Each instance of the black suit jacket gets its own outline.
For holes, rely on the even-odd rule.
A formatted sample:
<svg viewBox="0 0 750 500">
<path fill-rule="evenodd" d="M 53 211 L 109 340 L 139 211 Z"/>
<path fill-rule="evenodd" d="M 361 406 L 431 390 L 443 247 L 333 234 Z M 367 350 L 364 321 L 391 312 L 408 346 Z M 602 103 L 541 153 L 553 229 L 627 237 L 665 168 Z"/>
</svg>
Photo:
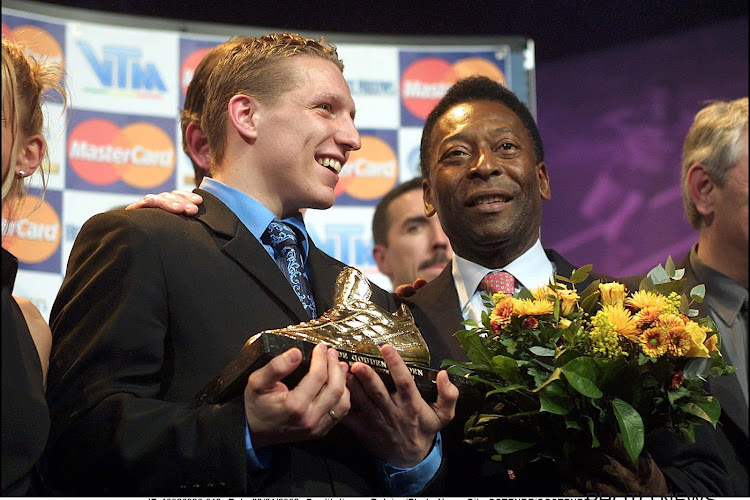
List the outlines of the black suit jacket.
<svg viewBox="0 0 750 500">
<path fill-rule="evenodd" d="M 730 489 L 729 494 L 733 496 L 748 496 L 750 492 L 748 484 L 748 464 L 747 460 L 748 448 L 748 437 L 735 422 L 739 419 L 743 418 L 747 419 L 747 407 L 742 408 L 739 402 L 742 397 L 732 398 L 722 398 L 723 390 L 718 390 L 713 383 L 714 379 L 709 378 L 708 391 L 717 397 L 722 407 L 722 412 L 717 430 L 707 429 L 703 432 L 713 434 L 706 439 L 715 440 L 722 451 L 722 456 L 730 473 Z M 690 252 L 676 267 L 685 269 L 685 290 L 689 292 L 692 288 L 700 283 L 690 262 Z M 694 303 L 691 307 L 699 310 L 699 316 L 705 316 L 710 315 L 710 310 L 705 301 L 701 303 Z M 731 388 L 737 391 L 741 390 L 738 384 Z M 708 287 L 706 291 L 709 296 L 711 291 Z"/>
<path fill-rule="evenodd" d="M 217 494 L 357 496 L 378 491 L 366 453 L 348 437 L 336 440 L 336 432 L 327 439 L 277 449 L 269 471 L 248 475 L 245 445 L 245 414 L 241 395 L 224 404 L 193 407 L 193 397 L 238 353 L 247 339 L 259 331 L 295 324 L 309 319 L 294 292 L 266 250 L 224 204 L 207 192 L 198 190 L 204 200 L 196 217 L 179 216 L 155 209 L 110 212 L 94 216 L 83 226 L 71 253 L 67 273 L 50 316 L 54 336 L 47 393 L 52 416 L 51 436 L 46 455 L 47 475 L 51 485 L 64 494 L 174 495 Z M 311 244 L 309 252 L 310 278 L 318 312 L 332 307 L 334 283 L 343 265 Z M 375 286 L 372 300 L 389 310 L 396 309 L 391 295 Z"/>
</svg>

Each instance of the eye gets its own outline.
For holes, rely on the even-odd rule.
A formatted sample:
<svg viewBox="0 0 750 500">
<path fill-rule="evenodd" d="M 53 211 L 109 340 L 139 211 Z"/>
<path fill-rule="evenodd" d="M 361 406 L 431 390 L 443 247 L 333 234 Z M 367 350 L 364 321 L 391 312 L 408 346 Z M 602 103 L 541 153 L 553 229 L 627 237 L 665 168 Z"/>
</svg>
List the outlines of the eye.
<svg viewBox="0 0 750 500">
<path fill-rule="evenodd" d="M 327 103 L 323 103 L 318 105 L 318 108 L 323 110 L 327 112 L 332 112 L 332 108 L 333 109 L 331 105 Z"/>
</svg>

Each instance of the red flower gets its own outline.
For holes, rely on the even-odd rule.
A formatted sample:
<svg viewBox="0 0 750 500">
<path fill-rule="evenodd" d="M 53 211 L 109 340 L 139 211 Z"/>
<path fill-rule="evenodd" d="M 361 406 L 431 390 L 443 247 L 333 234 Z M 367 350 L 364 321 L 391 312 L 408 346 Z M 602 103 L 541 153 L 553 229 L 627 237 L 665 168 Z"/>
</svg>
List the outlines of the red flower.
<svg viewBox="0 0 750 500">
<path fill-rule="evenodd" d="M 538 327 L 539 323 L 538 319 L 536 317 L 532 316 L 527 316 L 524 320 L 524 325 L 528 328 L 532 329 L 536 329 Z"/>
<path fill-rule="evenodd" d="M 682 370 L 675 372 L 672 378 L 671 383 L 671 388 L 674 389 L 678 389 L 682 384 L 684 380 L 684 372 L 685 371 Z"/>
</svg>

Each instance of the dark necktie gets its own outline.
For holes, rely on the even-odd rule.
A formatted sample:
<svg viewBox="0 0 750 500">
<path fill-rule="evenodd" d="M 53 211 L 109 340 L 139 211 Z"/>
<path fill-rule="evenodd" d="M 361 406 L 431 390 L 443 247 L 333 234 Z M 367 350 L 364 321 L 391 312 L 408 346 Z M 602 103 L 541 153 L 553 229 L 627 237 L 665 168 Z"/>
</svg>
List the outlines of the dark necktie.
<svg viewBox="0 0 750 500">
<path fill-rule="evenodd" d="M 515 291 L 515 279 L 512 274 L 511 274 L 506 271 L 489 272 L 480 282 L 480 287 L 482 290 L 491 294 L 498 292 L 502 292 L 507 296 L 512 296 Z"/>
<path fill-rule="evenodd" d="M 315 303 L 309 281 L 304 272 L 304 264 L 302 258 L 302 251 L 294 231 L 290 226 L 283 222 L 274 220 L 269 225 L 262 237 L 263 241 L 274 249 L 276 263 L 292 287 L 310 318 L 317 318 Z"/>
</svg>

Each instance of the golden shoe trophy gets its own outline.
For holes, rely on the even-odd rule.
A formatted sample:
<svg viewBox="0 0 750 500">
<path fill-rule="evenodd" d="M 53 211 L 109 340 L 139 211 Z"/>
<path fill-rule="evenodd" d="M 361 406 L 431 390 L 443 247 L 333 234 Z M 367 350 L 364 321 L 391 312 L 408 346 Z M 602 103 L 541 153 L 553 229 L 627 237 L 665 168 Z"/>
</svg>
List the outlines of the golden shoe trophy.
<svg viewBox="0 0 750 500">
<path fill-rule="evenodd" d="M 222 369 L 219 375 L 196 396 L 199 403 L 219 403 L 239 394 L 244 390 L 249 374 L 264 365 L 275 356 L 293 347 L 301 348 L 304 357 L 303 368 L 284 381 L 295 385 L 308 368 L 312 349 L 321 342 L 337 349 L 341 360 L 353 363 L 357 361 L 367 363 L 375 369 L 387 384 L 392 384 L 385 362 L 380 356 L 380 346 L 388 342 L 397 350 L 411 371 L 423 396 L 428 400 L 434 401 L 436 397 L 435 379 L 437 372 L 428 368 L 430 363 L 429 350 L 418 329 L 408 308 L 403 303 L 395 313 L 390 313 L 368 300 L 372 293 L 368 280 L 356 269 L 347 266 L 338 276 L 335 289 L 334 306 L 318 318 L 284 328 L 260 332 L 249 339 L 236 358 Z"/>
</svg>

